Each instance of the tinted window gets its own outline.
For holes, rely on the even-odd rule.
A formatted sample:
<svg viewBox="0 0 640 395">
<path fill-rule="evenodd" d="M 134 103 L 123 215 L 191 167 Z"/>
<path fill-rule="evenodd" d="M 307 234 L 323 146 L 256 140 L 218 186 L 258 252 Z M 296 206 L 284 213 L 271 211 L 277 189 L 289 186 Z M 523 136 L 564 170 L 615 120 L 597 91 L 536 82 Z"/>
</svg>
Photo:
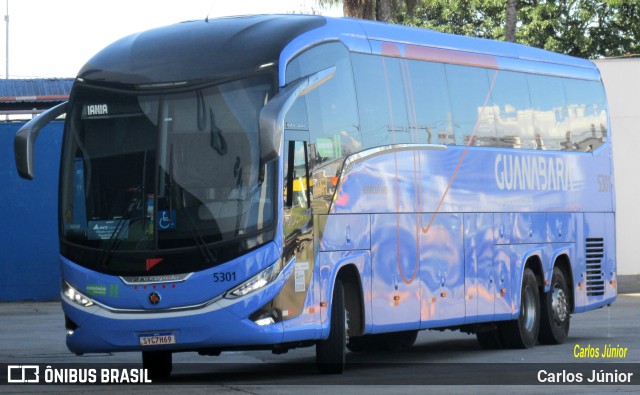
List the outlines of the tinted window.
<svg viewBox="0 0 640 395">
<path fill-rule="evenodd" d="M 562 79 L 554 77 L 535 75 L 528 75 L 528 81 L 533 109 L 534 127 L 534 132 L 536 140 L 536 149 L 557 150 L 565 149 L 567 138 L 570 128 L 565 94 Z"/>
<path fill-rule="evenodd" d="M 353 53 L 352 60 L 363 148 L 402 143 L 422 143 L 485 146 L 530 149 L 592 151 L 605 141 L 607 133 L 606 101 L 601 82 L 579 80 L 509 71 Z M 332 151 L 331 141 L 317 141 L 320 152 Z M 310 109 L 318 106 L 308 103 Z"/>
<path fill-rule="evenodd" d="M 576 80 L 566 79 L 564 84 L 567 100 L 570 128 L 570 132 L 567 137 L 570 139 L 570 144 L 566 144 L 566 149 L 581 151 L 591 151 L 601 145 L 605 141 L 607 133 L 606 100 L 602 85 L 593 81 Z"/>
<path fill-rule="evenodd" d="M 315 153 L 320 161 L 343 156 L 360 151 L 362 146 L 358 126 L 357 104 L 354 90 L 353 75 L 349 53 L 343 45 L 337 42 L 317 46 L 303 53 L 288 64 L 286 77 L 287 83 L 322 70 L 336 66 L 335 74 L 328 80 L 298 100 L 286 120 L 289 126 L 298 125 L 297 129 L 301 129 L 305 122 L 304 110 L 305 106 L 308 119 L 308 128 L 311 138 L 311 151 Z"/>
<path fill-rule="evenodd" d="M 455 142 L 456 145 L 467 145 L 494 146 L 496 141 L 496 133 L 493 110 L 490 94 L 491 80 L 498 71 L 472 67 L 446 64 L 447 79 L 450 93 L 453 117 Z"/>
<path fill-rule="evenodd" d="M 411 142 L 411 136 L 407 114 L 407 106 L 405 98 L 405 91 L 403 81 L 403 71 L 400 59 L 378 56 L 353 54 L 353 64 L 360 115 L 360 123 L 364 146 L 369 147 Z"/>
<path fill-rule="evenodd" d="M 495 118 L 496 136 L 496 145 L 500 147 L 536 149 L 533 125 L 533 115 L 526 76 L 525 74 L 506 71 L 499 71 L 496 78 L 492 92 L 493 108 Z"/>
<path fill-rule="evenodd" d="M 439 63 L 416 61 L 408 61 L 409 78 L 411 82 L 410 93 L 413 100 L 409 110 L 411 118 L 415 120 L 412 124 L 416 137 L 415 142 L 433 144 L 452 144 L 456 141 L 453 132 L 453 121 L 451 115 L 451 103 L 448 90 L 444 64 Z"/>
</svg>

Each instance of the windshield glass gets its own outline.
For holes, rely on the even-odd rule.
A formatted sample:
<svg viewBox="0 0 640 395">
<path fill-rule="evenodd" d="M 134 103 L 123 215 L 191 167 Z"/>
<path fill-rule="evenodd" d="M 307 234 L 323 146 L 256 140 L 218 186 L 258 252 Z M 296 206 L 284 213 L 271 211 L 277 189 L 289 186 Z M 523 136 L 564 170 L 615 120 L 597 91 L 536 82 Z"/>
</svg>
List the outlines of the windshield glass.
<svg viewBox="0 0 640 395">
<path fill-rule="evenodd" d="M 158 95 L 123 94 L 96 88 L 80 87 L 75 94 L 66 137 L 61 185 L 62 241 L 99 250 L 99 259 L 104 264 L 113 253 L 131 251 L 153 251 L 190 248 L 199 250 L 202 258 L 209 263 L 217 263 L 215 245 L 254 236 L 272 226 L 274 207 L 273 164 L 260 166 L 258 136 L 258 120 L 260 112 L 273 88 L 268 76 L 258 76 L 191 91 Z"/>
</svg>

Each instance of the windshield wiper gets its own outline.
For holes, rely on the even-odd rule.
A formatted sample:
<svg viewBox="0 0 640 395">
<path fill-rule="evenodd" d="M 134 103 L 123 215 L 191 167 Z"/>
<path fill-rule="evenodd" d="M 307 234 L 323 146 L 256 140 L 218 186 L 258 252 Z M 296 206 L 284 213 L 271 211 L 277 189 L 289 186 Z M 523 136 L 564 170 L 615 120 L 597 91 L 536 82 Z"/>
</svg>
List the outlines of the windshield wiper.
<svg viewBox="0 0 640 395">
<path fill-rule="evenodd" d="M 107 246 L 101 250 L 98 260 L 98 264 L 107 267 L 111 258 L 111 253 L 120 243 L 119 235 L 123 228 L 123 226 L 128 226 L 129 225 L 128 221 L 134 211 L 140 211 L 140 215 L 143 229 L 146 229 L 145 215 L 144 210 L 144 196 L 146 189 L 146 173 L 148 157 L 148 151 L 145 150 L 144 154 L 142 170 L 142 185 L 134 186 L 128 190 L 134 194 L 127 208 L 125 215 L 119 219 L 107 242 Z M 144 237 L 137 243 L 137 248 L 141 248 L 149 239 L 149 237 Z M 139 199 L 136 199 L 136 194 L 140 194 Z M 150 221 L 154 221 L 153 217 Z"/>
<path fill-rule="evenodd" d="M 187 219 L 188 228 L 191 234 L 193 240 L 195 241 L 196 245 L 208 264 L 214 265 L 217 261 L 217 260 L 207 246 L 207 244 L 198 228 L 198 227 L 186 208 L 178 204 L 178 207 Z"/>
<path fill-rule="evenodd" d="M 134 211 L 136 205 L 139 206 L 141 204 L 134 199 L 128 207 L 127 211 L 123 217 L 119 218 L 117 223 L 108 240 L 107 241 L 107 246 L 101 250 L 100 255 L 98 259 L 98 264 L 104 267 L 108 266 L 111 257 L 111 253 L 120 243 L 121 239 L 118 237 L 124 226 L 128 224 L 128 221 L 131 217 L 131 215 Z"/>
</svg>

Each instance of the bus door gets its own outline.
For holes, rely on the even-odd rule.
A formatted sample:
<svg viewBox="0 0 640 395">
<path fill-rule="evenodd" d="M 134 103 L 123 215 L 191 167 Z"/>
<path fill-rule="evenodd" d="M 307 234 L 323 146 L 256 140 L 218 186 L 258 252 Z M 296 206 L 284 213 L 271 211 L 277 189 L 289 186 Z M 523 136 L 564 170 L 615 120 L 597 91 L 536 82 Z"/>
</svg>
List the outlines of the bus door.
<svg viewBox="0 0 640 395">
<path fill-rule="evenodd" d="M 285 237 L 283 249 L 283 258 L 287 264 L 293 260 L 293 271 L 281 295 L 282 310 L 285 332 L 284 341 L 293 341 L 313 337 L 315 333 L 315 328 L 313 324 L 319 321 L 319 309 L 314 307 L 320 304 L 317 286 L 312 280 L 315 266 L 314 257 L 313 224 L 311 206 L 311 183 L 309 175 L 309 155 L 308 132 L 296 130 L 285 130 L 284 153 L 284 180 L 283 184 L 284 208 L 283 216 Z M 287 332 L 287 327 L 297 327 L 295 332 Z M 308 330 L 300 329 L 304 325 L 308 326 Z"/>
</svg>

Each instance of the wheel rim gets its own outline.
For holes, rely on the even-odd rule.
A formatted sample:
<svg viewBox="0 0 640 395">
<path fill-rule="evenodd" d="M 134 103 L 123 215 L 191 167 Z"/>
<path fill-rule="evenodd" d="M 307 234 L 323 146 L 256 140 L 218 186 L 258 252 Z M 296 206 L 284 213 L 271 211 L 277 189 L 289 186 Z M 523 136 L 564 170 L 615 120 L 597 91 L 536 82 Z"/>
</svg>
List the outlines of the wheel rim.
<svg viewBox="0 0 640 395">
<path fill-rule="evenodd" d="M 553 317 L 556 324 L 561 325 L 565 322 L 568 315 L 568 303 L 567 296 L 563 289 L 559 288 L 554 288 L 552 296 L 552 305 Z"/>
<path fill-rule="evenodd" d="M 348 344 L 350 336 L 349 335 L 349 322 L 350 318 L 349 317 L 349 313 L 347 309 L 345 309 L 345 344 Z"/>
<path fill-rule="evenodd" d="M 522 310 L 523 312 L 523 320 L 524 326 L 527 332 L 532 332 L 534 328 L 536 320 L 535 296 L 531 288 L 527 287 L 524 294 Z"/>
</svg>

